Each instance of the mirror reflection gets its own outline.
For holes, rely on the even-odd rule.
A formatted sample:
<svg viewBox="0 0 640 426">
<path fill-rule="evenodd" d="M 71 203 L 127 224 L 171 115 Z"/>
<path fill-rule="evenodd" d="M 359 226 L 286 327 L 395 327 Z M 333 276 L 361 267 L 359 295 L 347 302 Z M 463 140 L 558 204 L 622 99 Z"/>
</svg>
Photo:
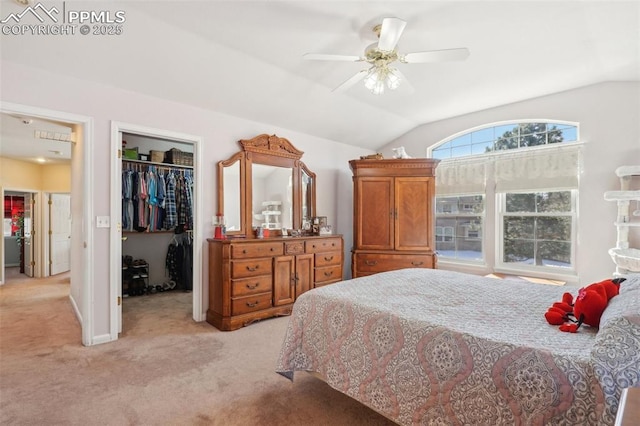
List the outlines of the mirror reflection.
<svg viewBox="0 0 640 426">
<path fill-rule="evenodd" d="M 288 230 L 308 230 L 310 223 L 309 218 L 315 216 L 316 190 L 316 176 L 301 160 L 303 152 L 294 147 L 289 140 L 274 135 L 262 134 L 250 139 L 245 139 L 238 141 L 243 149 L 226 160 L 218 162 L 218 212 L 223 213 L 226 226 L 226 237 L 237 238 L 258 238 L 254 228 L 274 230 L 266 234 L 271 238 L 288 235 Z"/>
<path fill-rule="evenodd" d="M 309 221 L 314 214 L 311 210 L 312 202 L 311 197 L 312 191 L 311 193 L 312 177 L 304 170 L 302 170 L 302 177 L 301 182 L 302 188 L 302 209 L 301 214 L 303 222 Z"/>
<path fill-rule="evenodd" d="M 241 231 L 241 191 L 240 162 L 238 161 L 224 168 L 223 175 L 223 180 L 224 196 L 223 200 L 224 210 L 223 214 L 225 219 L 226 229 L 227 232 Z"/>
<path fill-rule="evenodd" d="M 284 228 L 288 229 L 292 228 L 293 218 L 293 169 L 289 168 L 258 164 L 252 164 L 252 192 L 253 196 L 252 205 L 252 227 L 260 227 L 268 229 L 280 229 Z"/>
</svg>

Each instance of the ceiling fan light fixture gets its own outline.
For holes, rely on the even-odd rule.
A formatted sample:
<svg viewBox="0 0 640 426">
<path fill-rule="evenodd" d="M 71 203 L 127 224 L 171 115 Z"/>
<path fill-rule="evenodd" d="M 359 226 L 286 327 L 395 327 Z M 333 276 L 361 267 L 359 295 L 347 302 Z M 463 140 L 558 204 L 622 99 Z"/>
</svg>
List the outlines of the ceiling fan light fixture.
<svg viewBox="0 0 640 426">
<path fill-rule="evenodd" d="M 393 17 L 383 18 L 382 24 L 374 26 L 373 30 L 378 37 L 378 42 L 371 44 L 365 48 L 364 56 L 359 56 L 336 54 L 303 54 L 304 59 L 337 61 L 364 62 L 368 63 L 370 68 L 361 70 L 331 91 L 341 92 L 351 87 L 364 78 L 365 87 L 375 94 L 382 94 L 386 87 L 390 90 L 397 89 L 406 77 L 396 68 L 390 66 L 397 62 L 408 64 L 430 63 L 448 61 L 457 61 L 466 59 L 469 55 L 469 50 L 465 48 L 458 48 L 407 53 L 399 53 L 397 49 L 399 40 L 408 22 Z M 407 85 L 411 88 L 408 80 Z"/>
<path fill-rule="evenodd" d="M 399 87 L 402 80 L 398 74 L 397 73 L 397 69 L 393 68 L 389 68 L 389 71 L 386 77 L 386 83 L 387 87 L 391 90 L 395 90 Z"/>
<path fill-rule="evenodd" d="M 374 94 L 378 95 L 384 93 L 385 77 L 381 68 L 377 68 L 373 67 L 366 76 L 364 81 L 365 87 L 369 90 Z"/>
<path fill-rule="evenodd" d="M 388 89 L 393 90 L 397 89 L 402 81 L 400 77 L 397 73 L 397 69 L 386 66 L 379 67 L 373 67 L 365 77 L 364 84 L 366 88 L 376 95 L 383 94 L 386 86 Z"/>
</svg>

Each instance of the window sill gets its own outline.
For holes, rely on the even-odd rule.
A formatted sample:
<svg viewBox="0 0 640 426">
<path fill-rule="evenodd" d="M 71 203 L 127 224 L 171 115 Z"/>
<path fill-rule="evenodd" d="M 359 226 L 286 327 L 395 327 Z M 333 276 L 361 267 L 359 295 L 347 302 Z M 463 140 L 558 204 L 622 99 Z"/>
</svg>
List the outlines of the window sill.
<svg viewBox="0 0 640 426">
<path fill-rule="evenodd" d="M 535 270 L 520 268 L 496 267 L 493 273 L 509 275 L 514 275 L 522 277 L 526 277 L 566 282 L 566 284 L 578 284 L 579 280 L 578 276 L 576 275 L 574 271 L 567 271 L 566 273 L 560 272 L 556 273 L 542 270 Z"/>
</svg>

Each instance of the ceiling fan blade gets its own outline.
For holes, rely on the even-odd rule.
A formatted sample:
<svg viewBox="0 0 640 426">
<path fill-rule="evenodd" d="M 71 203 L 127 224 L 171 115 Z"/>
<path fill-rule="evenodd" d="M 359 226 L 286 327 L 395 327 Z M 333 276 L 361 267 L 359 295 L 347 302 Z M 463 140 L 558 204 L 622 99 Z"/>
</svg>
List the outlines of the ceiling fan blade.
<svg viewBox="0 0 640 426">
<path fill-rule="evenodd" d="M 410 63 L 426 63 L 450 61 L 454 61 L 465 60 L 470 54 L 468 48 L 457 48 L 453 49 L 437 50 L 432 51 L 409 53 L 405 55 L 401 58 L 401 62 Z"/>
<path fill-rule="evenodd" d="M 332 90 L 332 92 L 342 92 L 346 90 L 354 85 L 363 79 L 367 74 L 369 70 L 361 70 Z"/>
<path fill-rule="evenodd" d="M 393 51 L 397 44 L 407 24 L 408 23 L 398 18 L 386 18 L 383 19 L 378 42 L 378 49 L 384 51 Z"/>
<path fill-rule="evenodd" d="M 321 54 L 307 53 L 303 55 L 303 59 L 308 60 L 319 60 L 336 61 L 340 61 L 357 62 L 364 60 L 361 57 L 353 55 L 347 55 L 325 54 Z"/>
</svg>

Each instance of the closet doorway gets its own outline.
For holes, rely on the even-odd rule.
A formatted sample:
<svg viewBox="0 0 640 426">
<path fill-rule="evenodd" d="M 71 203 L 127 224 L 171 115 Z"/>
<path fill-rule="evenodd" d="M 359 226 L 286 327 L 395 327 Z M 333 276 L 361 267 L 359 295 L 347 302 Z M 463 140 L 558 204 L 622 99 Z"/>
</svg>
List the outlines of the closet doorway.
<svg viewBox="0 0 640 426">
<path fill-rule="evenodd" d="M 112 193 L 112 217 L 119 223 L 112 227 L 112 273 L 117 278 L 110 281 L 116 288 L 111 290 L 116 296 L 115 313 L 112 317 L 112 340 L 116 339 L 118 333 L 127 332 L 127 325 L 122 316 L 123 309 L 129 313 L 133 308 L 142 314 L 154 309 L 161 309 L 167 318 L 192 318 L 197 321 L 202 321 L 201 243 L 197 236 L 199 228 L 200 184 L 198 169 L 199 138 L 190 136 L 118 123 L 112 123 L 112 135 L 116 133 L 114 149 L 119 150 L 119 157 L 114 172 L 113 182 L 119 182 L 117 194 Z"/>
</svg>

